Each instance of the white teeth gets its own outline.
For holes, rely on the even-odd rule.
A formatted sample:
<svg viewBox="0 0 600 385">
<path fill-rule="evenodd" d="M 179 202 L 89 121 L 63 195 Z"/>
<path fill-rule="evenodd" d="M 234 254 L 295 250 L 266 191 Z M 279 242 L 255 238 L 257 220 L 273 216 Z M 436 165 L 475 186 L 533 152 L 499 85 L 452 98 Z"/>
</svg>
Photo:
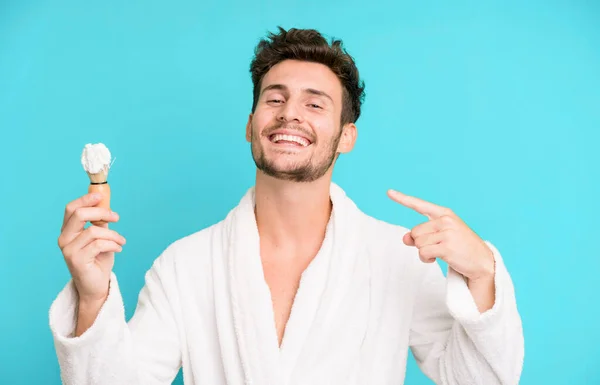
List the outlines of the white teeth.
<svg viewBox="0 0 600 385">
<path fill-rule="evenodd" d="M 310 142 L 304 138 L 298 136 L 292 135 L 276 134 L 272 137 L 271 141 L 274 143 L 278 143 L 277 142 L 282 140 L 284 141 L 288 141 L 297 143 L 304 147 L 309 146 Z"/>
</svg>

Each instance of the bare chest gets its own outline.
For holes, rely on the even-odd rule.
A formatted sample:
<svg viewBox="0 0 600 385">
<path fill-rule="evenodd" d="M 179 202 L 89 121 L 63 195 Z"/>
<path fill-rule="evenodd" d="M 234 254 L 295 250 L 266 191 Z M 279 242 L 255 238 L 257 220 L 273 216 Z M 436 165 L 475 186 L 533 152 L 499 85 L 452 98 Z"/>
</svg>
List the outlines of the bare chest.
<svg viewBox="0 0 600 385">
<path fill-rule="evenodd" d="M 282 258 L 271 258 L 268 256 L 262 259 L 263 267 L 265 278 L 270 290 L 275 321 L 279 345 L 281 345 L 285 331 L 286 324 L 289 319 L 302 274 L 314 257 L 291 261 L 290 259 Z"/>
</svg>

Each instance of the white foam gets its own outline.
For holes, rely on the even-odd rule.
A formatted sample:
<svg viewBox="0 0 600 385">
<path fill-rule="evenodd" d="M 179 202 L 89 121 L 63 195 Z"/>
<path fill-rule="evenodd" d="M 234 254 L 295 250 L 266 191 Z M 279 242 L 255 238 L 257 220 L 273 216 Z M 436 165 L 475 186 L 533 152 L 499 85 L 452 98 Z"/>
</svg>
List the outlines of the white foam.
<svg viewBox="0 0 600 385">
<path fill-rule="evenodd" d="M 93 144 L 89 143 L 84 146 L 81 158 L 81 162 L 86 172 L 92 174 L 96 174 L 100 172 L 104 169 L 110 168 L 111 162 L 111 153 L 105 145 L 101 143 Z"/>
</svg>

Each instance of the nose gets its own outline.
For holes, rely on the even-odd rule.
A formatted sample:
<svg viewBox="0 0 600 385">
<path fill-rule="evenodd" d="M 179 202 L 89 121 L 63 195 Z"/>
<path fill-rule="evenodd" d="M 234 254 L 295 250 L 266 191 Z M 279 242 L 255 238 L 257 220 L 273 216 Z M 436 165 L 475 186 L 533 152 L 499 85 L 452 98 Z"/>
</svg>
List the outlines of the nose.
<svg viewBox="0 0 600 385">
<path fill-rule="evenodd" d="M 293 102 L 289 101 L 285 103 L 277 115 L 277 120 L 281 122 L 290 122 L 294 121 L 298 123 L 303 123 L 303 118 L 299 110 Z"/>
</svg>

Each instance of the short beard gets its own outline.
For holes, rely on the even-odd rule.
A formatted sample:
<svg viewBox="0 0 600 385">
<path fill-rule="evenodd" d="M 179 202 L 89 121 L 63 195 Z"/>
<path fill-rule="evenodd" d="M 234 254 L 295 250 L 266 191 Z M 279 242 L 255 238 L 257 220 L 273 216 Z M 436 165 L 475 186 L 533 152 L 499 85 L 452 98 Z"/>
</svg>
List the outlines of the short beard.
<svg viewBox="0 0 600 385">
<path fill-rule="evenodd" d="M 252 133 L 251 148 L 252 154 L 256 167 L 264 173 L 274 178 L 281 180 L 297 182 L 312 182 L 324 176 L 337 158 L 338 154 L 336 151 L 342 135 L 342 129 L 330 142 L 323 151 L 327 151 L 326 157 L 317 163 L 310 160 L 304 164 L 299 164 L 286 171 L 277 169 L 273 163 L 266 158 L 259 138 L 252 127 Z"/>
</svg>

